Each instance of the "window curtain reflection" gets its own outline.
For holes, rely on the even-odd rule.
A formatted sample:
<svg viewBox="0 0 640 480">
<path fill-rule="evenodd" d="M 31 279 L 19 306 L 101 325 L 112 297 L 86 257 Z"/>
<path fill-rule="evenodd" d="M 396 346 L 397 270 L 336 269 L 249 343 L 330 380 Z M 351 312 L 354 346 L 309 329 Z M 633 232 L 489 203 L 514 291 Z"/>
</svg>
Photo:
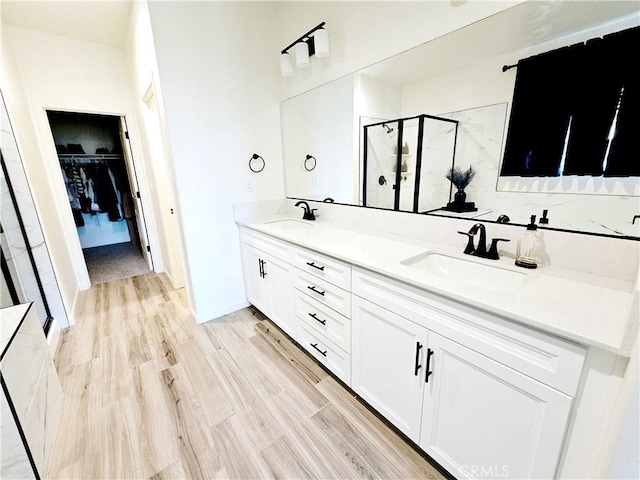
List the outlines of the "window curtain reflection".
<svg viewBox="0 0 640 480">
<path fill-rule="evenodd" d="M 638 136 L 638 76 L 632 51 L 639 43 L 640 28 L 635 28 L 580 44 L 559 49 L 519 61 L 504 159 L 501 176 L 529 176 L 540 177 L 566 175 L 615 176 L 640 176 Z"/>
</svg>

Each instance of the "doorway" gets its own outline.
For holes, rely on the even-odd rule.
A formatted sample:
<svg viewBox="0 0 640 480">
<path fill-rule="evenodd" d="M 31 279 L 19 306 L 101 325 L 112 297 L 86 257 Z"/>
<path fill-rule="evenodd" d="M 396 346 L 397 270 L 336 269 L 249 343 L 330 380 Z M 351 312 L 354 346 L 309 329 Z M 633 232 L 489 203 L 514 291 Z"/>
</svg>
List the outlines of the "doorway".
<svg viewBox="0 0 640 480">
<path fill-rule="evenodd" d="M 144 274 L 153 269 L 153 263 L 134 165 L 132 160 L 125 118 L 118 116 L 56 111 L 47 111 L 47 116 L 54 140 L 71 210 L 90 280 L 92 285 L 118 279 Z"/>
</svg>

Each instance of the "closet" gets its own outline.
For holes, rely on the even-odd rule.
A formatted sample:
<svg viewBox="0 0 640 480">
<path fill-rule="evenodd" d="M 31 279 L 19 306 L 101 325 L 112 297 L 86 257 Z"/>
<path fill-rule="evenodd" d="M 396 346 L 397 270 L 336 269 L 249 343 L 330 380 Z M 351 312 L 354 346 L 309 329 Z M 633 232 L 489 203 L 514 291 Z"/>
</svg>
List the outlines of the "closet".
<svg viewBox="0 0 640 480">
<path fill-rule="evenodd" d="M 127 156 L 129 147 L 123 118 L 115 116 L 53 111 L 48 111 L 47 115 L 55 143 L 64 184 L 77 233 L 92 284 L 147 273 L 152 267 L 142 209 L 140 205 L 134 166 Z"/>
</svg>

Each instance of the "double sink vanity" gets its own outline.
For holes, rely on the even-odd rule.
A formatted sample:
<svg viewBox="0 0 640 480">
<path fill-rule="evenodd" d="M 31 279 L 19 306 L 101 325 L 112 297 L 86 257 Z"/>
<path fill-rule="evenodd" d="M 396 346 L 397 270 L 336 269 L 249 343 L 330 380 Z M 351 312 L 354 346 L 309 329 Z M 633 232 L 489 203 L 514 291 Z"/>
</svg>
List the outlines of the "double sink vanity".
<svg viewBox="0 0 640 480">
<path fill-rule="evenodd" d="M 529 270 L 513 266 L 513 258 L 491 260 L 463 255 L 461 249 L 407 237 L 353 229 L 338 223 L 275 217 L 239 221 L 245 283 L 248 300 L 355 393 L 456 478 L 566 478 L 579 471 L 580 456 L 590 448 L 587 440 L 572 438 L 589 430 L 590 412 L 601 410 L 604 398 L 585 398 L 597 385 L 592 370 L 604 371 L 629 357 L 628 326 L 633 293 L 590 276 L 551 267 Z"/>
</svg>

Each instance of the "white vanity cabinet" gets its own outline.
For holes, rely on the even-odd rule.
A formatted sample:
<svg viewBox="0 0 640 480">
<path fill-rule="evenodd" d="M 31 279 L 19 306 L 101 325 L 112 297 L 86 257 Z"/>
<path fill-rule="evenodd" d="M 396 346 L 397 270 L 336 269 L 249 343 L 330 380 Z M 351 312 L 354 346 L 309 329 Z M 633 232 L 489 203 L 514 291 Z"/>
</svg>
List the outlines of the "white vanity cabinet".
<svg viewBox="0 0 640 480">
<path fill-rule="evenodd" d="M 354 295 L 352 301 L 352 389 L 413 441 L 419 443 L 425 375 L 426 348 L 429 331 L 419 325 L 359 297 Z"/>
<path fill-rule="evenodd" d="M 429 332 L 428 352 L 433 352 L 429 367 L 432 374 L 425 387 L 421 429 L 419 446 L 457 478 L 554 478 L 561 451 L 573 398 L 435 333 Z"/>
<path fill-rule="evenodd" d="M 586 352 L 584 347 L 437 298 L 408 285 L 359 269 L 353 268 L 353 314 L 352 327 L 353 349 L 353 389 L 440 464 L 457 478 L 553 478 L 556 472 Z"/>
<path fill-rule="evenodd" d="M 297 333 L 296 340 L 320 362 L 324 365 L 346 384 L 351 386 L 351 294 L 350 290 L 351 276 L 351 266 L 346 263 L 306 249 L 295 248 L 293 252 L 293 260 L 296 268 L 294 273 L 295 299 L 295 309 L 297 320 Z"/>
<path fill-rule="evenodd" d="M 458 478 L 556 478 L 588 350 L 585 346 L 524 325 L 474 304 L 449 298 L 299 246 L 243 228 L 243 253 L 248 298 L 269 317 L 364 400 L 454 476 Z"/>
<path fill-rule="evenodd" d="M 266 236 L 244 230 L 242 234 L 242 250 L 244 265 L 244 274 L 247 298 L 253 304 L 290 336 L 295 337 L 296 329 L 294 307 L 293 268 L 288 261 L 290 249 L 288 244 Z"/>
</svg>

